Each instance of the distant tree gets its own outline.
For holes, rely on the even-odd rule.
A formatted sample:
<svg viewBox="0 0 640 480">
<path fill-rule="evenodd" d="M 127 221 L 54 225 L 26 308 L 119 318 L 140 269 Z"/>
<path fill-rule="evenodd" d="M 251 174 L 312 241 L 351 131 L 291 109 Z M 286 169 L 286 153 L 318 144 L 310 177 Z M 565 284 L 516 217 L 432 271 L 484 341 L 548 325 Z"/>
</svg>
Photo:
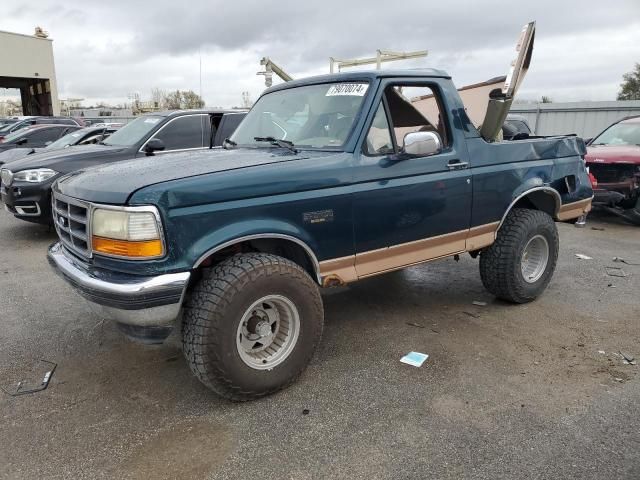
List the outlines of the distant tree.
<svg viewBox="0 0 640 480">
<path fill-rule="evenodd" d="M 151 100 L 153 103 L 155 108 L 162 109 L 166 108 L 166 101 L 167 93 L 163 90 L 159 88 L 155 87 L 151 89 Z"/>
<path fill-rule="evenodd" d="M 541 98 L 541 103 L 553 103 L 553 101 L 551 97 L 545 96 L 543 95 Z"/>
<path fill-rule="evenodd" d="M 183 108 L 188 109 L 196 109 L 204 107 L 205 103 L 201 97 L 197 94 L 191 90 L 182 92 L 182 102 Z"/>
<path fill-rule="evenodd" d="M 165 100 L 165 108 L 170 110 L 174 110 L 181 109 L 181 104 L 182 96 L 180 91 L 176 90 L 175 92 L 171 92 L 166 95 Z"/>
<path fill-rule="evenodd" d="M 634 69 L 630 72 L 623 74 L 623 81 L 620 86 L 620 91 L 617 96 L 617 100 L 640 100 L 640 63 L 636 63 Z"/>
</svg>

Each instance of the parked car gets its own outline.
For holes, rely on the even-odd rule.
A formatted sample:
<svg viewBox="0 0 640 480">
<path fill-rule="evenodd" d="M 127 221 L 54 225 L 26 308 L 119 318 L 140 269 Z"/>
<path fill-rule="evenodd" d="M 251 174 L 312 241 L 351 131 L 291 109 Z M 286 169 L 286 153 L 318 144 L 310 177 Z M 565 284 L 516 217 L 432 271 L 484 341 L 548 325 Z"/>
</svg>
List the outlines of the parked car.
<svg viewBox="0 0 640 480">
<path fill-rule="evenodd" d="M 503 125 L 503 139 L 507 140 L 522 139 L 534 135 L 529 125 L 527 120 L 524 116 L 512 114 L 509 114 Z"/>
<path fill-rule="evenodd" d="M 598 206 L 624 218 L 633 224 L 640 225 L 640 116 L 634 116 L 625 118 L 611 125 L 588 143 L 585 159 L 594 184 L 594 205 Z"/>
<path fill-rule="evenodd" d="M 69 117 L 41 116 L 29 116 L 25 117 L 20 117 L 16 122 L 7 124 L 0 126 L 0 140 L 12 133 L 32 125 L 47 124 L 51 125 L 55 124 L 77 126 L 83 126 L 83 123 L 79 120 Z"/>
<path fill-rule="evenodd" d="M 6 125 L 15 123 L 19 120 L 16 118 L 0 118 L 0 127 Z"/>
<path fill-rule="evenodd" d="M 480 259 L 480 276 L 485 287 L 498 298 L 517 303 L 533 301 L 547 287 L 557 264 L 559 239 L 554 221 L 576 219 L 589 210 L 593 193 L 582 157 L 585 152 L 583 140 L 572 136 L 489 143 L 473 126 L 450 76 L 440 70 L 381 71 L 336 74 L 282 83 L 264 92 L 222 150 L 172 154 L 160 162 L 149 158 L 93 168 L 60 178 L 53 187 L 54 220 L 60 242 L 50 248 L 48 257 L 55 270 L 107 318 L 114 320 L 129 337 L 150 343 L 163 341 L 181 317 L 183 350 L 192 372 L 207 386 L 228 399 L 249 400 L 277 391 L 294 381 L 312 358 L 323 328 L 323 309 L 320 288 L 340 285 L 428 261 L 467 252 Z M 408 90 L 423 86 L 437 96 L 438 112 L 423 112 L 413 105 Z M 488 132 L 500 127 L 485 126 Z"/>
<path fill-rule="evenodd" d="M 36 154 L 14 161 L 3 166 L 1 173 L 2 184 L 0 188 L 1 196 L 7 210 L 19 219 L 39 223 L 51 223 L 50 189 L 53 182 L 62 175 L 84 168 L 134 158 L 179 151 L 194 151 L 206 149 L 221 145 L 223 140 L 232 133 L 246 112 L 213 110 L 192 110 L 149 114 L 140 117 L 124 126 L 101 143 Z"/>
<path fill-rule="evenodd" d="M 7 136 L 0 140 L 0 153 L 8 150 L 15 149 L 43 148 L 67 134 L 81 127 L 74 125 L 32 125 L 17 131 Z"/>
<path fill-rule="evenodd" d="M 98 143 L 104 140 L 117 130 L 117 127 L 99 126 L 96 127 L 92 126 L 75 130 L 67 134 L 43 147 L 36 147 L 24 145 L 8 150 L 0 152 L 0 167 L 6 163 L 38 153 L 49 152 L 77 145 L 86 145 Z M 24 132 L 22 131 L 16 133 Z"/>
</svg>

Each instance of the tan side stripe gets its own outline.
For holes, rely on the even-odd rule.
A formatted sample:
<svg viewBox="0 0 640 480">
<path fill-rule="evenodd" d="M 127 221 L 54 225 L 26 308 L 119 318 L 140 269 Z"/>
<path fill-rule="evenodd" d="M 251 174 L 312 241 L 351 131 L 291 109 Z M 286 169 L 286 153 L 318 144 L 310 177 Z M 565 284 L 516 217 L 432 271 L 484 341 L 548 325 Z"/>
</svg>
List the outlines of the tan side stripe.
<svg viewBox="0 0 640 480">
<path fill-rule="evenodd" d="M 592 198 L 582 200 L 562 205 L 559 210 L 558 215 L 558 220 L 563 221 L 579 217 L 584 214 L 589 212 L 591 209 Z"/>
<path fill-rule="evenodd" d="M 319 263 L 320 269 L 320 274 L 323 286 L 329 286 L 332 284 L 339 284 L 352 282 L 357 280 L 358 278 L 355 267 L 355 255 L 323 261 Z"/>
<path fill-rule="evenodd" d="M 366 276 L 381 272 L 387 271 L 422 262 L 431 259 L 444 256 L 465 250 L 465 239 L 469 230 L 462 230 L 453 233 L 432 237 L 362 253 L 356 253 L 356 270 L 359 277 Z"/>
<path fill-rule="evenodd" d="M 354 255 L 327 260 L 320 262 L 320 274 L 324 286 L 353 282 L 362 278 L 448 256 L 485 247 L 493 243 L 495 239 L 495 235 L 500 222 L 494 222 L 487 224 L 455 232 L 361 253 Z"/>
<path fill-rule="evenodd" d="M 499 221 L 491 223 L 471 228 L 466 241 L 466 251 L 473 251 L 491 245 L 495 240 L 496 232 L 500 224 Z"/>
</svg>

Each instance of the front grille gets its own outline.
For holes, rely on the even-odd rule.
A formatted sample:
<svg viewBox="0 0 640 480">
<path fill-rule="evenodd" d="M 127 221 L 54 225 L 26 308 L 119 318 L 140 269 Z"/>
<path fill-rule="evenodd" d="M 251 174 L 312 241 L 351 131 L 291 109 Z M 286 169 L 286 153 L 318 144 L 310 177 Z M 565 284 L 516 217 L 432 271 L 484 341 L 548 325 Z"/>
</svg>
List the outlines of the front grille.
<svg viewBox="0 0 640 480">
<path fill-rule="evenodd" d="M 599 183 L 621 183 L 629 181 L 633 179 L 636 172 L 636 166 L 631 164 L 611 164 L 589 163 L 589 170 L 596 178 Z"/>
<path fill-rule="evenodd" d="M 89 222 L 89 204 L 73 198 L 54 192 L 52 200 L 52 215 L 57 233 L 62 243 L 70 250 L 86 258 L 91 257 L 91 244 Z"/>
</svg>

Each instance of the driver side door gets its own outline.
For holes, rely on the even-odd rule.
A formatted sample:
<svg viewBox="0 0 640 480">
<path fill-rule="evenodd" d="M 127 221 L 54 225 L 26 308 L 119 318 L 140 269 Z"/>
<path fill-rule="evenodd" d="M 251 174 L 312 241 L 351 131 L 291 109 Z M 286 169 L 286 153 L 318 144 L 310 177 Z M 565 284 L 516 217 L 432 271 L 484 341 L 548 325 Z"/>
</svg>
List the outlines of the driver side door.
<svg viewBox="0 0 640 480">
<path fill-rule="evenodd" d="M 449 123 L 444 99 L 435 83 L 389 81 L 383 84 L 378 94 L 377 105 L 370 115 L 367 133 L 356 161 L 354 203 L 355 265 L 357 274 L 360 278 L 464 251 L 471 215 L 472 186 L 467 153 L 462 132 L 455 130 Z M 435 154 L 428 156 L 409 156 L 403 153 L 404 135 L 416 131 L 432 131 L 441 138 L 442 148 Z M 422 90 L 425 94 L 413 96 Z"/>
</svg>

